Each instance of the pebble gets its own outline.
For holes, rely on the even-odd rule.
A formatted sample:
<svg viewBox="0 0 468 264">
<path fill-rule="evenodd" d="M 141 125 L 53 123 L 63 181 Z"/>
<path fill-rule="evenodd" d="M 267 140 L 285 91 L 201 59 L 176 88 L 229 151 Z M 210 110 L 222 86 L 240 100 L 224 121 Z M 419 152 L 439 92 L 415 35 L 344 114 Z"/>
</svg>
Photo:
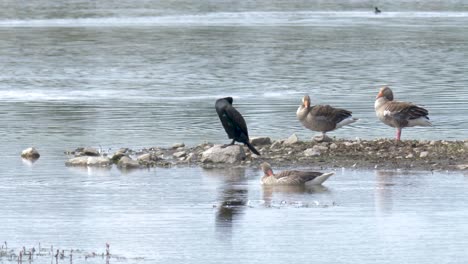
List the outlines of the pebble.
<svg viewBox="0 0 468 264">
<path fill-rule="evenodd" d="M 420 158 L 424 158 L 428 156 L 429 152 L 428 151 L 424 151 L 420 153 Z"/>
<path fill-rule="evenodd" d="M 270 137 L 254 137 L 250 139 L 250 143 L 255 146 L 264 145 L 270 145 L 271 143 L 272 142 Z"/>
<path fill-rule="evenodd" d="M 173 153 L 173 156 L 177 158 L 185 157 L 187 154 L 185 151 L 181 151 Z"/>
<path fill-rule="evenodd" d="M 320 151 L 317 150 L 313 148 L 308 148 L 310 149 L 306 149 L 303 153 L 304 155 L 309 157 L 314 156 L 319 156 L 321 155 Z"/>
<path fill-rule="evenodd" d="M 285 145 L 291 145 L 296 144 L 299 140 L 299 139 L 295 133 L 293 134 L 287 139 L 282 143 Z"/>
</svg>

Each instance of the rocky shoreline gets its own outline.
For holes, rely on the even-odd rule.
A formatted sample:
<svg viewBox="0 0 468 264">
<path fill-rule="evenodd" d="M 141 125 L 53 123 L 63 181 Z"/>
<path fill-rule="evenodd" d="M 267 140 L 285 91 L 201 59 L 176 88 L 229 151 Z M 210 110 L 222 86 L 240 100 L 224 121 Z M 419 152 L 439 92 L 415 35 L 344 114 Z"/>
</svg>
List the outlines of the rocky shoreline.
<svg viewBox="0 0 468 264">
<path fill-rule="evenodd" d="M 78 148 L 72 151 L 64 152 L 71 158 L 66 162 L 66 166 L 88 166 L 107 167 L 116 166 L 121 169 L 133 169 L 153 167 L 198 166 L 205 168 L 217 168 L 237 166 L 258 167 L 263 161 L 267 161 L 274 167 L 309 167 L 319 169 L 344 168 L 367 169 L 394 169 L 433 170 L 468 170 L 468 140 L 458 141 L 435 140 L 431 141 L 406 140 L 397 142 L 391 139 L 360 140 L 362 139 L 350 140 L 340 139 L 329 142 L 307 141 L 302 141 L 294 134 L 287 139 L 273 141 L 267 137 L 252 138 L 251 142 L 259 150 L 262 155 L 258 156 L 250 152 L 247 147 L 240 145 L 224 146 L 205 143 L 190 148 L 181 143 L 177 143 L 168 148 L 153 147 L 136 150 L 125 148 L 120 149 L 114 153 L 103 153 L 93 148 Z"/>
</svg>

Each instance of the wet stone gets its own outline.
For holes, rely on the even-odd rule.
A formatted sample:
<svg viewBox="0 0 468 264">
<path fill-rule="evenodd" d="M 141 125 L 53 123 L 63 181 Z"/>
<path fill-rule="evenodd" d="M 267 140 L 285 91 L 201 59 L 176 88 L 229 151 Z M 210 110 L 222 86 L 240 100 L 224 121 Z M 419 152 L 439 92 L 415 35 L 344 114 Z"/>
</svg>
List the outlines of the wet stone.
<svg viewBox="0 0 468 264">
<path fill-rule="evenodd" d="M 312 148 L 308 148 L 310 149 L 307 149 L 303 152 L 304 156 L 310 157 L 313 156 L 320 156 L 321 154 L 319 150 Z"/>
<path fill-rule="evenodd" d="M 100 156 L 100 152 L 96 149 L 91 147 L 87 147 L 83 149 L 82 154 L 86 156 Z"/>
<path fill-rule="evenodd" d="M 72 158 L 65 162 L 66 167 L 67 166 L 81 166 L 100 167 L 104 167 L 111 166 L 111 161 L 109 158 L 105 157 L 95 157 L 85 156 L 82 156 L 78 157 Z"/>
<path fill-rule="evenodd" d="M 176 143 L 172 145 L 172 148 L 175 149 L 181 148 L 185 147 L 185 144 L 183 143 Z"/>
<path fill-rule="evenodd" d="M 268 137 L 254 137 L 250 139 L 250 143 L 255 146 L 266 145 L 270 145 L 271 143 L 271 139 Z"/>
<path fill-rule="evenodd" d="M 34 160 L 39 158 L 40 156 L 40 155 L 36 148 L 32 147 L 31 147 L 22 151 L 21 156 L 22 158 L 27 159 Z"/>
<path fill-rule="evenodd" d="M 211 148 L 203 152 L 202 155 L 201 162 L 205 163 L 209 162 L 216 163 L 230 163 L 230 164 L 242 161 L 246 158 L 246 155 L 243 147 L 239 145 L 232 145 L 225 147 L 221 145 L 216 145 Z"/>
<path fill-rule="evenodd" d="M 173 153 L 173 156 L 177 158 L 181 158 L 186 156 L 188 154 L 184 151 L 181 151 Z"/>
<path fill-rule="evenodd" d="M 130 168 L 128 169 L 135 168 L 140 168 L 141 166 L 138 161 L 134 160 L 127 156 L 124 156 L 118 161 L 117 166 L 120 168 Z"/>
<path fill-rule="evenodd" d="M 283 142 L 283 145 L 292 145 L 298 143 L 299 140 L 296 134 L 295 133 L 293 134 L 287 139 Z"/>
</svg>

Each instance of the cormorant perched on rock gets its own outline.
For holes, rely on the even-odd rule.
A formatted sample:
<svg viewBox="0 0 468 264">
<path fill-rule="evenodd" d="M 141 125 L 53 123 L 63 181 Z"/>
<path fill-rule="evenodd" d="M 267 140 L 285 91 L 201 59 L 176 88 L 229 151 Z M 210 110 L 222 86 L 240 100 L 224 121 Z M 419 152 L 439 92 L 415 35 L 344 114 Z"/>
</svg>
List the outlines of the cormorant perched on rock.
<svg viewBox="0 0 468 264">
<path fill-rule="evenodd" d="M 225 97 L 217 100 L 215 105 L 216 111 L 225 130 L 229 138 L 233 141 L 229 144 L 232 145 L 236 142 L 235 141 L 243 143 L 248 146 L 251 151 L 257 155 L 261 155 L 250 143 L 247 127 L 246 123 L 243 117 L 232 105 L 233 101 L 233 97 Z"/>
<path fill-rule="evenodd" d="M 381 10 L 377 7 L 375 7 L 374 13 L 376 14 L 380 14 L 381 12 Z"/>
</svg>

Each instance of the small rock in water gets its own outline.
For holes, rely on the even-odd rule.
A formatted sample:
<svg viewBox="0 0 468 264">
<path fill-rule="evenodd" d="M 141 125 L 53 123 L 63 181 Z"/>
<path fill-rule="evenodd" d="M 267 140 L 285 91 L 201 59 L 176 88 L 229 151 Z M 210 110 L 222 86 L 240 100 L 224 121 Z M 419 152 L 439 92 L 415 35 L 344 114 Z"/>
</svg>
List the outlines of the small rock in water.
<svg viewBox="0 0 468 264">
<path fill-rule="evenodd" d="M 141 166 L 138 161 L 134 160 L 127 156 L 123 156 L 118 162 L 117 165 L 120 168 L 125 168 L 129 169 L 134 168 L 140 168 Z"/>
<path fill-rule="evenodd" d="M 412 158 L 415 156 L 411 153 L 409 154 L 404 158 L 408 159 Z"/>
<path fill-rule="evenodd" d="M 339 147 L 334 143 L 333 143 L 328 147 L 331 149 L 336 149 Z"/>
<path fill-rule="evenodd" d="M 84 148 L 82 152 L 84 154 L 82 155 L 89 156 L 100 156 L 100 154 L 98 150 L 94 148 L 89 147 L 85 147 L 87 148 Z"/>
<path fill-rule="evenodd" d="M 39 158 L 40 156 L 40 155 L 36 148 L 32 147 L 31 147 L 22 151 L 21 156 L 22 158 L 34 160 Z"/>
<path fill-rule="evenodd" d="M 296 134 L 295 133 L 293 134 L 287 139 L 282 143 L 285 145 L 291 145 L 296 144 L 299 140 Z"/>
<path fill-rule="evenodd" d="M 87 164 L 87 166 L 96 167 L 104 167 L 111 166 L 111 162 L 109 158 L 105 157 L 88 157 Z"/>
<path fill-rule="evenodd" d="M 185 151 L 181 151 L 173 153 L 173 156 L 177 158 L 185 157 L 187 154 Z"/>
<path fill-rule="evenodd" d="M 428 156 L 429 153 L 426 151 L 424 151 L 420 153 L 420 158 L 424 158 Z"/>
<path fill-rule="evenodd" d="M 254 137 L 250 139 L 250 143 L 255 146 L 264 145 L 270 145 L 271 143 L 271 139 L 268 137 Z"/>
<path fill-rule="evenodd" d="M 81 156 L 79 157 L 72 158 L 65 162 L 66 167 L 67 166 L 81 166 L 100 167 L 106 167 L 111 165 L 111 162 L 109 158 L 105 157 L 97 157 Z"/>
<path fill-rule="evenodd" d="M 183 147 L 181 148 L 185 147 L 185 144 L 184 143 L 176 143 L 172 145 L 173 150 L 174 149 L 180 148 Z"/>
<path fill-rule="evenodd" d="M 157 161 L 161 159 L 154 153 L 146 153 L 144 154 L 143 154 L 137 157 L 137 160 L 140 161 L 144 162 Z"/>
</svg>

